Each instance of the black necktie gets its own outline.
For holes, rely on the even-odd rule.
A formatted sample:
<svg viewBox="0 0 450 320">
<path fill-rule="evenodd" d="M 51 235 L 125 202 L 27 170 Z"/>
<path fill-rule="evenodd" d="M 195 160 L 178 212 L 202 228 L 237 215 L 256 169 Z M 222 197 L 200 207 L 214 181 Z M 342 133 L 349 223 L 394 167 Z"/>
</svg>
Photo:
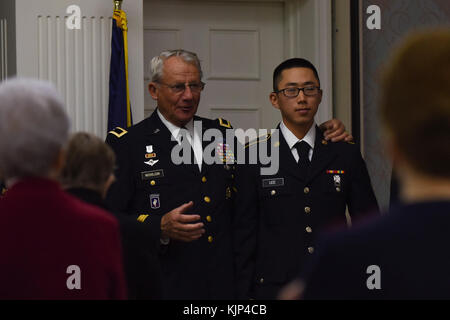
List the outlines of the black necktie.
<svg viewBox="0 0 450 320">
<path fill-rule="evenodd" d="M 308 143 L 304 141 L 299 141 L 301 142 L 296 143 L 295 147 L 297 150 L 299 157 L 298 165 L 303 177 L 307 176 L 306 175 L 307 171 L 310 164 L 309 157 L 309 153 L 310 147 Z"/>
</svg>

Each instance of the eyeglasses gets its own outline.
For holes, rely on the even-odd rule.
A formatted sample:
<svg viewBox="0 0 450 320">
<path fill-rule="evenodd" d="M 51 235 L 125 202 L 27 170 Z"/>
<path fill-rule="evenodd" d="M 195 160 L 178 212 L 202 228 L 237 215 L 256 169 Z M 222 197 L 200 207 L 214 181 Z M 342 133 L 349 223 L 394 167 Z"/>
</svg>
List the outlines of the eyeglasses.
<svg viewBox="0 0 450 320">
<path fill-rule="evenodd" d="M 179 94 L 183 93 L 186 89 L 186 87 L 190 87 L 189 88 L 192 93 L 199 93 L 204 89 L 205 85 L 206 84 L 202 82 L 198 83 L 183 84 L 181 83 L 173 85 L 169 85 L 161 82 L 158 82 L 158 83 L 167 87 L 171 89 L 174 93 Z"/>
<path fill-rule="evenodd" d="M 283 92 L 283 93 L 286 97 L 293 98 L 298 96 L 301 90 L 304 94 L 306 96 L 315 96 L 319 93 L 320 89 L 320 87 L 312 86 L 309 87 L 300 88 L 294 87 L 287 88 L 277 91 L 273 93 L 278 93 Z"/>
</svg>

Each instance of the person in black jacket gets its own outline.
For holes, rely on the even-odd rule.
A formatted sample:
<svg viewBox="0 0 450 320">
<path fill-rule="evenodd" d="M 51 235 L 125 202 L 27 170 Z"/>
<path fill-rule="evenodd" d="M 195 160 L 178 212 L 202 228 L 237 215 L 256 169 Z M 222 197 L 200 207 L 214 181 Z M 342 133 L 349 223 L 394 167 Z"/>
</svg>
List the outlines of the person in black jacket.
<svg viewBox="0 0 450 320">
<path fill-rule="evenodd" d="M 450 289 L 448 244 L 450 240 L 450 78 L 450 30 L 445 29 L 412 34 L 393 55 L 384 71 L 381 84 L 381 101 L 380 110 L 388 149 L 394 162 L 400 190 L 400 201 L 381 217 L 359 228 L 326 236 L 318 247 L 315 259 L 303 272 L 303 298 L 308 299 L 450 299 Z"/>
<path fill-rule="evenodd" d="M 99 138 L 91 134 L 80 132 L 75 134 L 70 138 L 67 148 L 66 164 L 61 174 L 61 181 L 67 192 L 85 202 L 102 208 L 114 214 L 119 223 L 121 233 L 124 265 L 129 299 L 161 299 L 162 295 L 161 282 L 161 275 L 159 263 L 156 257 L 156 244 L 148 234 L 143 226 L 133 219 L 121 213 L 110 210 L 104 201 L 107 191 L 114 179 L 115 155 L 111 148 Z"/>
<path fill-rule="evenodd" d="M 238 293 L 240 299 L 275 299 L 279 290 L 296 276 L 299 270 L 308 258 L 314 254 L 317 234 L 323 229 L 337 226 L 346 222 L 346 207 L 353 221 L 358 217 L 368 212 L 379 210 L 364 161 L 357 146 L 353 143 L 326 141 L 319 127 L 315 125 L 314 117 L 321 101 L 322 93 L 317 72 L 314 66 L 306 59 L 294 58 L 283 62 L 274 70 L 274 90 L 270 97 L 273 106 L 281 111 L 282 121 L 275 132 L 261 137 L 246 145 L 247 157 L 268 153 L 271 160 L 270 167 L 264 164 L 266 160 L 258 158 L 253 164 L 237 166 L 236 179 L 236 216 L 234 228 Z"/>
</svg>

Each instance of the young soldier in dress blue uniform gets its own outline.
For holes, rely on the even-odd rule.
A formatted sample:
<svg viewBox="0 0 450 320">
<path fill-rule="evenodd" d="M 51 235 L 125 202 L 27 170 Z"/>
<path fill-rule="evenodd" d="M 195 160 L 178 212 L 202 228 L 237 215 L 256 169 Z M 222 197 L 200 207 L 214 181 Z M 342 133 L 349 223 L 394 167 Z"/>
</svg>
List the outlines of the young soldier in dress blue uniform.
<svg viewBox="0 0 450 320">
<path fill-rule="evenodd" d="M 278 139 L 270 135 L 264 136 L 247 145 L 247 156 L 254 154 L 261 154 L 261 149 L 270 153 L 272 162 L 278 162 L 280 170 L 270 175 L 263 175 L 263 166 L 260 161 L 253 165 L 238 165 L 236 175 L 236 205 L 235 234 L 236 267 L 239 298 L 274 299 L 280 288 L 298 274 L 298 271 L 308 257 L 314 253 L 315 239 L 320 230 L 346 221 L 346 207 L 352 219 L 370 210 L 379 210 L 364 161 L 357 146 L 352 143 L 342 142 L 334 143 L 326 141 L 313 120 L 323 96 L 317 71 L 311 63 L 303 59 L 296 58 L 285 61 L 276 68 L 274 74 L 274 92 L 269 95 L 273 106 L 281 111 L 282 121 L 279 126 Z"/>
<path fill-rule="evenodd" d="M 393 205 L 387 213 L 364 226 L 324 237 L 316 249 L 318 253 L 302 275 L 304 283 L 303 299 L 368 299 L 397 300 L 450 299 L 450 280 L 449 276 L 450 262 L 448 247 L 450 240 L 450 86 L 450 30 L 444 29 L 422 32 L 409 36 L 393 54 L 382 75 L 380 113 L 385 135 L 385 144 L 394 163 L 399 183 L 400 202 Z"/>
</svg>

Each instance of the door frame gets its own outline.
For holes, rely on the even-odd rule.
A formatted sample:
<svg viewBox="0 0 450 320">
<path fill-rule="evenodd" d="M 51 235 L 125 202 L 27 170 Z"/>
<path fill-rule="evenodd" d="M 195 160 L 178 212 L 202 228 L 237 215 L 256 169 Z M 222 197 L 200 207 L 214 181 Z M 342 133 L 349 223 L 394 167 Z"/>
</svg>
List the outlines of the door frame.
<svg viewBox="0 0 450 320">
<path fill-rule="evenodd" d="M 301 57 L 309 60 L 315 65 L 318 70 L 319 75 L 323 92 L 322 102 L 316 116 L 316 122 L 321 123 L 333 117 L 333 80 L 332 43 L 332 2 L 329 0 L 227 0 L 230 2 L 278 2 L 284 4 L 284 11 L 285 19 L 284 23 L 285 37 L 284 58 Z M 207 2 L 220 2 L 225 0 L 199 0 Z M 313 30 L 309 34 L 308 30 Z"/>
<path fill-rule="evenodd" d="M 324 92 L 321 105 L 317 112 L 316 119 L 319 124 L 333 117 L 333 69 L 332 52 L 333 48 L 332 37 L 332 1 L 328 0 L 228 0 L 235 2 L 280 2 L 285 4 L 285 44 L 284 53 L 285 59 L 293 57 L 300 57 L 308 59 L 315 65 L 318 70 L 322 88 Z M 311 34 L 304 30 L 314 30 Z M 203 0 L 213 2 L 222 0 Z"/>
<path fill-rule="evenodd" d="M 332 44 L 332 2 L 328 0 L 285 0 L 285 23 L 286 37 L 285 58 L 296 57 L 302 57 L 308 59 L 315 65 L 318 70 L 322 88 L 324 92 L 321 105 L 318 110 L 316 117 L 317 122 L 321 123 L 333 117 L 333 81 Z M 304 30 L 313 30 L 311 36 Z"/>
</svg>

